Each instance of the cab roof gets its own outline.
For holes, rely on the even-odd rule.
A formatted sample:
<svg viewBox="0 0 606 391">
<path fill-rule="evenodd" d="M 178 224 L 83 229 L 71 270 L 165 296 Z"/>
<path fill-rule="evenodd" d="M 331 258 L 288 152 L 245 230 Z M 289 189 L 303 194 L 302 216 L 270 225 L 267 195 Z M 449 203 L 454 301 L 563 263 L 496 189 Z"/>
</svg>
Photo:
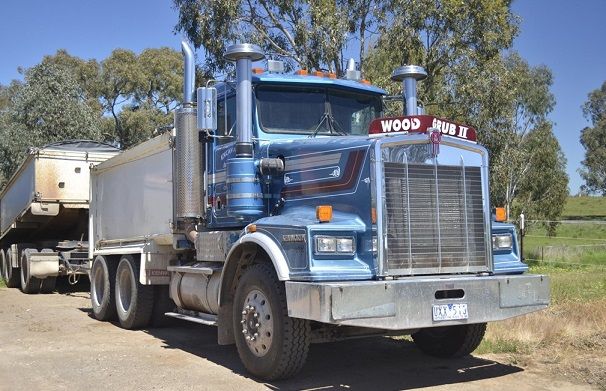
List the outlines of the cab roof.
<svg viewBox="0 0 606 391">
<path fill-rule="evenodd" d="M 316 85 L 340 87 L 350 89 L 355 89 L 362 92 L 369 92 L 383 95 L 387 95 L 386 91 L 370 84 L 365 84 L 358 81 L 343 79 L 325 77 L 310 75 L 301 75 L 278 73 L 266 73 L 252 75 L 253 83 L 272 84 L 270 83 L 281 84 L 291 84 Z"/>
</svg>

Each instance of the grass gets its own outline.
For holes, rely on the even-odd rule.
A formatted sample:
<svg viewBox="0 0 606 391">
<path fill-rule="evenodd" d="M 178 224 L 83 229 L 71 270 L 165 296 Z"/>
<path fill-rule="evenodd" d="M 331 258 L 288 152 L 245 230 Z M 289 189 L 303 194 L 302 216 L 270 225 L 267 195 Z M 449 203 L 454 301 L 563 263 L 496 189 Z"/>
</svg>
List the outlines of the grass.
<svg viewBox="0 0 606 391">
<path fill-rule="evenodd" d="M 562 218 L 571 220 L 576 219 L 582 220 L 587 219 L 606 219 L 606 197 L 589 197 L 586 196 L 582 197 L 569 197 L 568 199 L 563 213 Z"/>
<path fill-rule="evenodd" d="M 556 237 L 548 237 L 544 228 L 538 225 L 530 226 L 524 239 L 524 254 L 530 265 L 530 273 L 549 275 L 551 283 L 551 305 L 545 310 L 499 322 L 493 322 L 488 325 L 486 336 L 476 352 L 480 354 L 505 354 L 515 365 L 539 362 L 549 366 L 554 373 L 565 373 L 606 390 L 606 371 L 603 353 L 606 348 L 606 225 L 593 220 L 606 221 L 606 197 L 569 197 L 562 218 L 566 220 L 583 220 L 575 223 L 563 223 L 557 226 Z"/>
<path fill-rule="evenodd" d="M 4 280 L 0 278 L 0 288 L 5 287 L 6 287 Z"/>
<path fill-rule="evenodd" d="M 595 339 L 606 339 L 606 269 L 589 265 L 578 268 L 567 266 L 541 265 L 532 265 L 530 272 L 549 275 L 551 282 L 551 304 L 548 309 L 523 316 L 499 322 L 490 323 L 484 340 L 478 349 L 476 353 L 506 353 L 529 354 L 538 350 L 551 348 L 556 345 L 566 344 L 568 345 L 581 343 Z"/>
</svg>

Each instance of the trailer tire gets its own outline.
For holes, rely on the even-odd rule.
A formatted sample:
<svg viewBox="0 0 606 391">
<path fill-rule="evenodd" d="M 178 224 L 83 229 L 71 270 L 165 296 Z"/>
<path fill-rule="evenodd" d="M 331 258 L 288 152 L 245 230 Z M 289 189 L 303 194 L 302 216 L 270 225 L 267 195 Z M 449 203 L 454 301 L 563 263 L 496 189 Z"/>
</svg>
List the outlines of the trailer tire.
<svg viewBox="0 0 606 391">
<path fill-rule="evenodd" d="M 486 323 L 480 323 L 478 324 L 470 324 L 440 327 L 423 329 L 412 335 L 413 341 L 423 352 L 432 356 L 444 358 L 455 358 L 469 355 L 479 346 L 484 336 L 486 329 Z"/>
<path fill-rule="evenodd" d="M 8 271 L 6 255 L 4 250 L 0 250 L 0 273 L 2 280 L 5 284 L 8 280 Z"/>
<path fill-rule="evenodd" d="M 93 262 L 90 277 L 91 301 L 93 314 L 96 319 L 102 321 L 108 321 L 115 320 L 117 316 L 116 307 L 116 302 L 114 297 L 115 293 L 115 286 L 117 263 L 112 257 L 97 256 Z"/>
<path fill-rule="evenodd" d="M 237 348 L 241 361 L 250 373 L 265 380 L 273 380 L 291 377 L 300 371 L 306 360 L 310 343 L 311 328 L 308 320 L 288 317 L 287 305 L 284 284 L 278 280 L 276 273 L 272 266 L 267 263 L 251 265 L 241 278 L 236 289 L 233 314 L 233 326 Z M 245 337 L 251 337 L 257 334 L 254 340 L 249 340 Z"/>
<path fill-rule="evenodd" d="M 122 327 L 126 329 L 138 329 L 148 326 L 152 317 L 154 301 L 154 287 L 150 285 L 142 285 L 139 281 L 139 274 L 140 268 L 139 264 L 132 255 L 124 255 L 120 260 L 116 273 L 115 294 L 116 308 L 119 322 Z"/>
<path fill-rule="evenodd" d="M 2 253 L 5 255 L 5 262 L 6 260 L 5 266 L 6 268 L 5 273 L 6 277 L 5 282 L 8 288 L 20 288 L 20 268 L 12 268 L 12 258 L 10 249 L 6 250 L 8 251 Z"/>
<path fill-rule="evenodd" d="M 36 277 L 32 277 L 29 272 L 29 258 L 30 254 L 39 252 L 35 249 L 27 248 L 22 251 L 21 260 L 20 274 L 21 284 L 21 292 L 28 294 L 36 294 L 40 293 L 40 290 L 42 281 Z"/>
</svg>

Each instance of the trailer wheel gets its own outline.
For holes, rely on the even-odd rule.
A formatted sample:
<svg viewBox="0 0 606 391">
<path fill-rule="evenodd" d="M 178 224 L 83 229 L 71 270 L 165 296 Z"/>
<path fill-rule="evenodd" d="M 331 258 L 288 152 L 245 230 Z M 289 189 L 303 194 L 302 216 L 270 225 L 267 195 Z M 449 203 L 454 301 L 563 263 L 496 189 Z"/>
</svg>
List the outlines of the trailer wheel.
<svg viewBox="0 0 606 391">
<path fill-rule="evenodd" d="M 6 283 L 8 280 L 8 270 L 6 262 L 7 262 L 6 256 L 4 250 L 0 250 L 0 274 L 3 282 Z"/>
<path fill-rule="evenodd" d="M 240 280 L 235 295 L 233 318 L 233 325 L 237 349 L 241 360 L 248 371 L 254 375 L 267 380 L 273 380 L 294 376 L 304 365 L 309 348 L 311 331 L 309 321 L 302 319 L 292 318 L 288 316 L 284 286 L 278 279 L 273 267 L 268 264 L 257 264 L 248 268 Z"/>
<path fill-rule="evenodd" d="M 486 329 L 486 323 L 481 323 L 477 324 L 471 324 L 431 328 L 423 329 L 412 335 L 415 344 L 425 353 L 433 356 L 445 358 L 453 358 L 465 356 L 470 354 L 478 347 L 482 340 Z"/>
<path fill-rule="evenodd" d="M 142 285 L 139 281 L 139 273 L 140 267 L 132 255 L 123 255 L 119 263 L 116 274 L 115 294 L 118 319 L 122 327 L 128 329 L 136 329 L 146 327 L 150 322 L 153 310 L 154 296 L 153 286 L 149 285 Z"/>
<path fill-rule="evenodd" d="M 21 284 L 21 289 L 23 293 L 30 294 L 35 294 L 40 293 L 41 284 L 41 280 L 35 277 L 32 277 L 29 272 L 29 262 L 30 254 L 39 252 L 35 249 L 28 248 L 22 251 L 21 262 L 21 270 L 20 274 Z"/>
<path fill-rule="evenodd" d="M 20 268 L 12 268 L 12 257 L 10 249 L 7 252 L 3 251 L 3 257 L 5 261 L 4 265 L 5 269 L 3 272 L 4 273 L 6 286 L 9 288 L 16 288 L 20 287 Z"/>
<path fill-rule="evenodd" d="M 101 256 L 97 256 L 93 262 L 90 275 L 91 303 L 93 314 L 96 319 L 102 321 L 110 321 L 116 319 L 116 302 L 114 297 L 115 291 L 115 285 L 117 264 L 113 258 Z"/>
</svg>

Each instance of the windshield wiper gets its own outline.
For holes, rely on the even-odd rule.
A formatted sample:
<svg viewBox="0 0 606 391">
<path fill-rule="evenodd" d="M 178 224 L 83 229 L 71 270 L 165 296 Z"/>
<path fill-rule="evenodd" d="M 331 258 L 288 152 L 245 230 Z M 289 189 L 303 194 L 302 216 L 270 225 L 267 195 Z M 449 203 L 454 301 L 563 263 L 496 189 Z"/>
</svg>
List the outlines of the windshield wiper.
<svg viewBox="0 0 606 391">
<path fill-rule="evenodd" d="M 328 126 L 328 130 L 331 134 L 348 135 L 342 128 L 338 122 L 334 119 L 335 118 L 326 111 L 322 116 L 317 126 L 313 132 L 309 136 L 310 139 L 316 137 L 319 132 L 322 125 L 325 121 Z"/>
<path fill-rule="evenodd" d="M 308 137 L 310 138 L 314 138 L 318 133 L 323 123 L 328 120 L 329 128 L 330 126 L 330 120 L 328 115 L 329 114 L 325 112 L 322 116 L 318 124 L 314 130 Z"/>
</svg>

